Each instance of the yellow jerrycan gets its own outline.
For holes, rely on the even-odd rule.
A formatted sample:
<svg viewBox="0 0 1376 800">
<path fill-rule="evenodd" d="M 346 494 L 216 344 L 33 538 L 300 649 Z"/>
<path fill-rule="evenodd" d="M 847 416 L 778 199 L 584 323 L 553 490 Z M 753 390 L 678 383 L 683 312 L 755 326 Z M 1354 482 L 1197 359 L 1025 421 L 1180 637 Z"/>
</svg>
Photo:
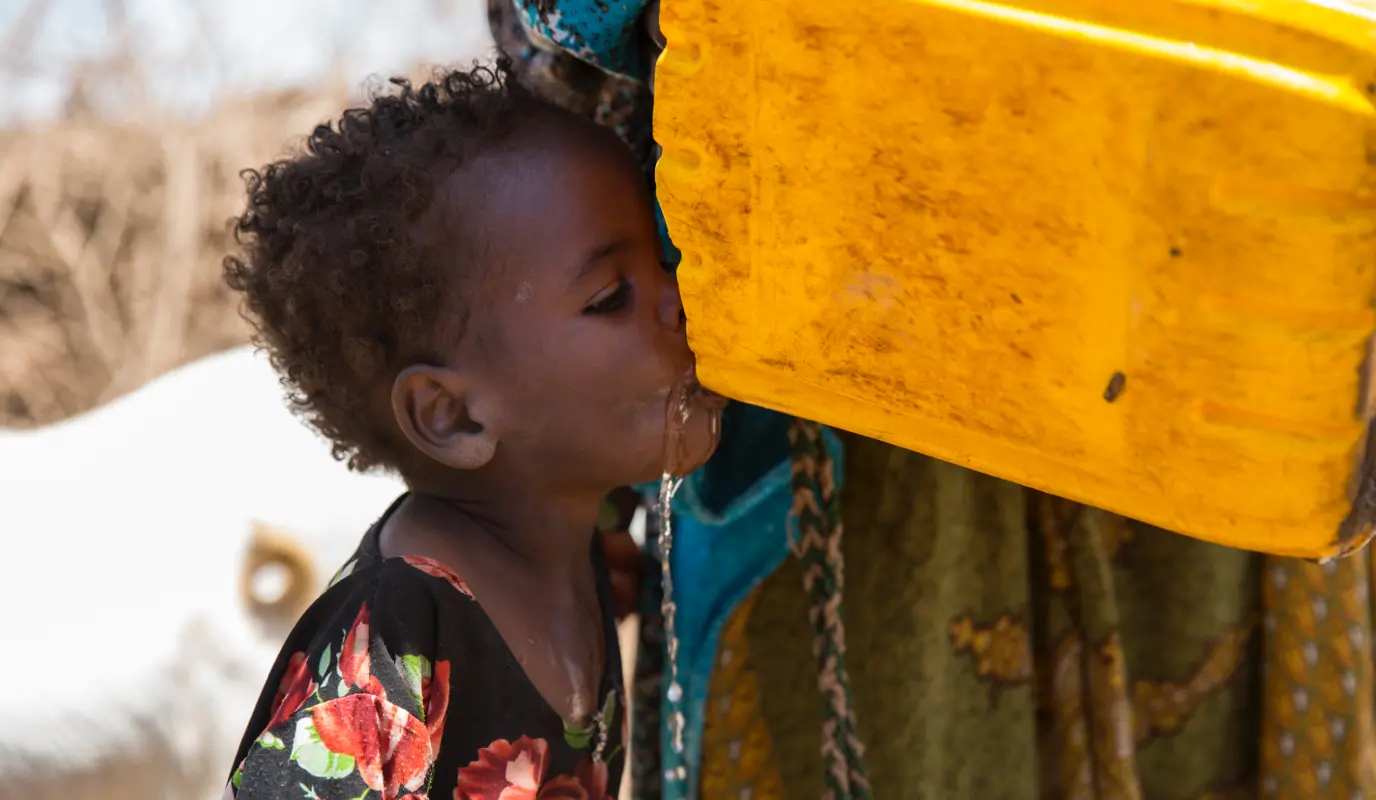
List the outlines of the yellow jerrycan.
<svg viewBox="0 0 1376 800">
<path fill-rule="evenodd" d="M 730 396 L 846 429 L 1205 540 L 1269 553 L 1321 558 L 1348 552 L 1369 538 L 1376 515 L 1376 480 L 1367 461 L 1366 356 L 1376 322 L 1376 3 L 1339 0 L 662 0 L 661 23 L 669 44 L 657 68 L 655 134 L 663 149 L 657 190 L 675 243 L 684 251 L 680 283 L 703 384 Z"/>
</svg>

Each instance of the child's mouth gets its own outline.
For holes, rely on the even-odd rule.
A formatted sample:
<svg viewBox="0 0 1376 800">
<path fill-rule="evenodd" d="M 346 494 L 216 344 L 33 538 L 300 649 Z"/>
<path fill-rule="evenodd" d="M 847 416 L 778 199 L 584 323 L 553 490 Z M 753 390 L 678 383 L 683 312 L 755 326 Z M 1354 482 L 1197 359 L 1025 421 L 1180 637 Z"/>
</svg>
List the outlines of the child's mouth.
<svg viewBox="0 0 1376 800">
<path fill-rule="evenodd" d="M 718 410 L 725 407 L 729 401 L 724 397 L 703 386 L 698 379 L 695 365 L 688 370 L 683 379 L 683 383 L 688 403 L 711 410 Z"/>
<path fill-rule="evenodd" d="M 694 366 L 680 376 L 668 390 L 665 406 L 664 457 L 664 477 L 676 476 L 681 477 L 701 464 L 716 448 L 720 436 L 722 411 L 728 400 L 701 385 Z M 684 452 L 684 436 L 692 418 L 705 418 L 709 441 L 702 452 Z M 694 435 L 690 447 L 699 448 L 701 444 Z M 694 421 L 691 426 L 698 430 L 700 423 Z"/>
</svg>

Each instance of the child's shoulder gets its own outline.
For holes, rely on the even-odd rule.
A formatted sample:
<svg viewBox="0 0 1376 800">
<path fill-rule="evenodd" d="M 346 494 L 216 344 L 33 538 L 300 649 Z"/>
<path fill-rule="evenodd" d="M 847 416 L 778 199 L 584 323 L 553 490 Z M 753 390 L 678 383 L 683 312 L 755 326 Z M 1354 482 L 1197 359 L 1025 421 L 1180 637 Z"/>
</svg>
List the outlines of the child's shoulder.
<svg viewBox="0 0 1376 800">
<path fill-rule="evenodd" d="M 341 586 L 353 591 L 370 588 L 379 589 L 384 585 L 413 585 L 446 594 L 451 591 L 471 602 L 473 595 L 458 574 L 444 564 L 436 560 L 420 556 L 401 556 L 386 558 L 362 552 L 355 555 L 334 575 L 321 600 Z"/>
<path fill-rule="evenodd" d="M 466 632 L 483 630 L 470 623 L 479 609 L 461 578 L 441 563 L 421 558 L 371 558 L 362 552 L 342 568 L 326 590 L 303 615 L 285 641 L 270 672 L 240 744 L 231 783 L 247 797 L 283 797 L 276 789 L 312 777 L 354 781 L 345 797 L 381 787 L 383 774 L 408 770 L 404 783 L 409 787 L 423 783 L 444 728 L 452 667 L 471 666 L 471 660 L 456 657 L 474 651 Z M 377 751 L 376 738 L 382 724 L 392 746 Z M 290 784 L 280 782 L 283 775 L 293 776 Z"/>
<path fill-rule="evenodd" d="M 382 558 L 360 554 L 351 559 L 333 577 L 327 588 L 302 616 L 288 637 L 284 653 L 296 650 L 314 652 L 346 646 L 344 641 L 362 634 L 389 647 L 434 649 L 436 631 L 441 627 L 452 631 L 454 620 L 480 610 L 463 580 L 447 566 L 432 559 L 413 556 Z"/>
</svg>

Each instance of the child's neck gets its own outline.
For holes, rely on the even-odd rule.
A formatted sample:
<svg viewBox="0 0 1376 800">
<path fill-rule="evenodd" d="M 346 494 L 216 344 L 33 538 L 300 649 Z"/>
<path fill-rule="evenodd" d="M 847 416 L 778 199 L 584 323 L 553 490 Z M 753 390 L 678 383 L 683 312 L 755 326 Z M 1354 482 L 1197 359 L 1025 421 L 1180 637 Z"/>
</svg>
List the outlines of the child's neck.
<svg viewBox="0 0 1376 800">
<path fill-rule="evenodd" d="M 523 488 L 507 489 L 467 479 L 463 488 L 410 481 L 412 495 L 385 524 L 380 539 L 384 556 L 421 555 L 440 560 L 459 574 L 537 690 L 569 726 L 585 727 L 598 704 L 598 686 L 607 667 L 604 611 L 590 557 L 596 517 L 603 497 L 560 495 Z"/>
<path fill-rule="evenodd" d="M 480 542 L 495 551 L 494 555 L 507 556 L 538 573 L 558 578 L 587 568 L 591 539 L 604 497 L 593 494 L 561 494 L 542 491 L 527 484 L 494 485 L 490 482 L 467 480 L 461 485 L 450 485 L 445 482 L 412 482 L 411 489 L 423 516 L 478 546 Z"/>
</svg>

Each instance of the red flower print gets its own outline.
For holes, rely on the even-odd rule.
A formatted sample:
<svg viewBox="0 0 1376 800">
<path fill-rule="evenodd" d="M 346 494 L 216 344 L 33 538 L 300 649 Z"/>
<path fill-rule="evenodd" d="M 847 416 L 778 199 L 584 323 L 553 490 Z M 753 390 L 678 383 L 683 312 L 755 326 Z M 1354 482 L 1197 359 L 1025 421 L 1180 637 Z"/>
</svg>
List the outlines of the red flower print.
<svg viewBox="0 0 1376 800">
<path fill-rule="evenodd" d="M 403 559 L 406 563 L 430 576 L 444 579 L 459 592 L 471 598 L 473 597 L 472 593 L 460 578 L 448 567 L 442 563 L 433 559 L 419 556 L 404 556 Z"/>
<path fill-rule="evenodd" d="M 422 679 L 422 701 L 425 712 L 425 724 L 429 733 L 432 752 L 439 752 L 448 707 L 450 687 L 450 661 L 444 660 L 435 662 L 433 666 L 433 677 Z"/>
<path fill-rule="evenodd" d="M 586 790 L 587 796 L 593 800 L 605 800 L 607 796 L 608 770 L 606 763 L 599 761 L 595 761 L 589 756 L 581 762 L 575 772 L 578 783 Z"/>
<path fill-rule="evenodd" d="M 523 736 L 514 743 L 500 740 L 479 751 L 478 760 L 459 770 L 458 782 L 452 800 L 606 800 L 607 767 L 588 758 L 580 765 L 575 776 L 561 775 L 544 782 L 544 774 L 547 768 L 548 746 L 546 741 Z"/>
<path fill-rule="evenodd" d="M 538 796 L 538 800 L 610 800 L 606 794 L 607 778 L 607 768 L 604 763 L 594 762 L 589 756 L 578 767 L 574 776 L 561 775 L 552 779 L 543 786 Z"/>
<path fill-rule="evenodd" d="M 539 792 L 538 800 L 589 800 L 590 796 L 584 786 L 576 778 L 569 776 L 557 776 L 547 783 Z"/>
<path fill-rule="evenodd" d="M 356 618 L 346 636 L 340 653 L 338 663 L 341 676 L 350 686 L 363 687 L 371 673 L 369 632 L 370 614 L 367 605 L 362 603 Z"/>
<path fill-rule="evenodd" d="M 289 719 L 301 708 L 317 688 L 308 666 L 306 652 L 296 652 L 290 656 L 287 668 L 280 682 L 273 704 L 273 714 L 265 729 L 268 730 Z"/>
<path fill-rule="evenodd" d="M 545 740 L 522 736 L 514 744 L 504 740 L 498 740 L 479 751 L 477 760 L 459 770 L 458 780 L 452 800 L 537 800 L 547 765 L 548 745 Z"/>
<path fill-rule="evenodd" d="M 369 693 L 385 699 L 386 695 L 385 689 L 371 672 L 370 649 L 370 614 L 367 605 L 362 603 L 355 620 L 345 637 L 338 659 L 338 666 L 341 677 L 347 686 L 365 690 Z"/>
<path fill-rule="evenodd" d="M 315 706 L 312 710 L 312 719 L 317 736 L 328 751 L 353 757 L 360 776 L 369 788 L 382 793 L 383 798 L 394 798 L 403 790 L 416 791 L 423 785 L 434 757 L 428 732 L 422 722 L 401 708 L 379 697 L 368 694 L 354 694 Z"/>
</svg>

